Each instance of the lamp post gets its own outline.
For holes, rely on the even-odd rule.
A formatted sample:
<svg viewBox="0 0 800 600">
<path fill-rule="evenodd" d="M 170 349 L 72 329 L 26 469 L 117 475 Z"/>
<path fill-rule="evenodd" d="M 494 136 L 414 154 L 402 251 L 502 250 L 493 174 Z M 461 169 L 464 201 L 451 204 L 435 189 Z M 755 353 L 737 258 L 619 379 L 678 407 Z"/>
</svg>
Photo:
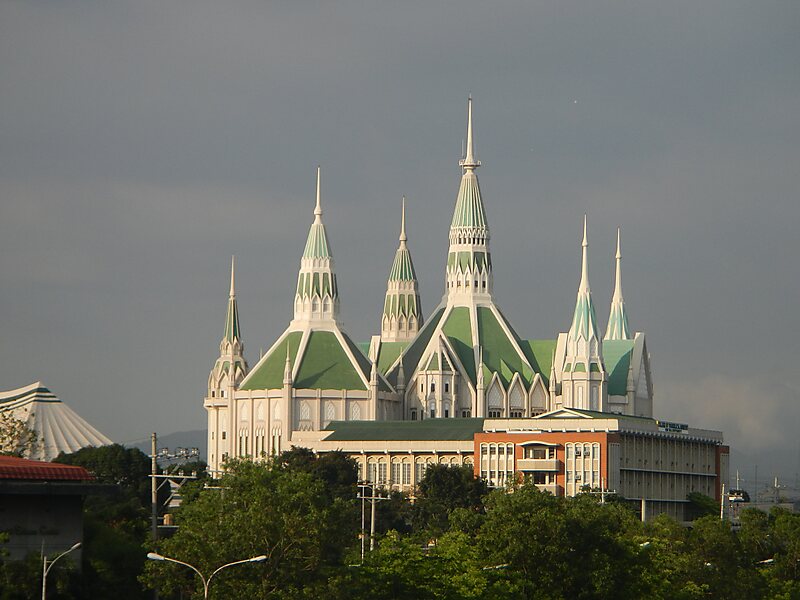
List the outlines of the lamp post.
<svg viewBox="0 0 800 600">
<path fill-rule="evenodd" d="M 73 551 L 78 549 L 82 544 L 79 542 L 74 544 L 71 548 L 60 554 L 48 564 L 48 560 L 46 556 L 43 556 L 43 566 L 42 589 L 42 594 L 41 596 L 42 600 L 46 600 L 46 577 L 52 567 L 59 559 Z"/>
<path fill-rule="evenodd" d="M 172 558 L 163 556 L 153 552 L 151 552 L 146 555 L 149 560 L 160 561 L 166 561 L 176 563 L 187 567 L 193 570 L 201 578 L 204 588 L 204 599 L 208 598 L 210 584 L 213 577 L 223 569 L 236 565 L 247 563 L 258 563 L 266 561 L 267 555 L 262 555 L 225 564 L 219 567 L 206 579 L 202 573 L 194 566 L 185 562 Z"/>
</svg>

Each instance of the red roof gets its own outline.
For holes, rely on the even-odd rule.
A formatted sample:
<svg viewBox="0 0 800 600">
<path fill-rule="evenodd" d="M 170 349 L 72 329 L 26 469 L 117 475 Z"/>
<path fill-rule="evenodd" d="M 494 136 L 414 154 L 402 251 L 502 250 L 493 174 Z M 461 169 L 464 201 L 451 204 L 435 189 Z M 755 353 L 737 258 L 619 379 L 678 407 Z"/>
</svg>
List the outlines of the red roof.
<svg viewBox="0 0 800 600">
<path fill-rule="evenodd" d="M 0 480 L 30 480 L 79 481 L 93 480 L 94 478 L 85 468 L 78 466 L 73 466 L 40 461 L 36 461 L 10 456 L 0 456 Z"/>
</svg>

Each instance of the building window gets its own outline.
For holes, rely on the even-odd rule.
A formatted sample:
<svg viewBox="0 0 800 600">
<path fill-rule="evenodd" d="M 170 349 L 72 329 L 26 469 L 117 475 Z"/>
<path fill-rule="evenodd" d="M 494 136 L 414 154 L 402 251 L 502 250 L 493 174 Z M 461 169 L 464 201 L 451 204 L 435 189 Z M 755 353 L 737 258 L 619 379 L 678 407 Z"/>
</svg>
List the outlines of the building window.
<svg viewBox="0 0 800 600">
<path fill-rule="evenodd" d="M 370 483 L 377 483 L 377 463 L 372 462 L 367 465 L 367 481 Z"/>
<path fill-rule="evenodd" d="M 524 411 L 522 410 L 511 410 L 510 413 L 511 418 L 523 418 L 524 416 Z"/>
<path fill-rule="evenodd" d="M 423 393 L 424 393 L 424 382 L 421 382 L 420 385 L 420 392 Z"/>
<path fill-rule="evenodd" d="M 470 418 L 471 416 L 471 409 L 463 409 L 461 413 L 462 418 Z"/>
<path fill-rule="evenodd" d="M 410 462 L 406 462 L 402 464 L 402 485 L 411 485 L 411 466 Z"/>
<path fill-rule="evenodd" d="M 502 411 L 499 409 L 489 409 L 488 414 L 489 418 L 500 418 L 501 416 Z"/>
<path fill-rule="evenodd" d="M 430 418 L 435 418 L 436 416 L 436 412 L 435 408 L 431 408 L 430 411 Z"/>
<path fill-rule="evenodd" d="M 387 482 L 387 464 L 384 462 L 380 462 L 378 465 L 378 485 L 385 485 Z"/>
<path fill-rule="evenodd" d="M 410 418 L 412 421 L 416 421 L 417 419 L 417 413 L 416 409 L 411 409 L 410 412 Z"/>
<path fill-rule="evenodd" d="M 430 387 L 430 389 L 431 393 L 435 393 L 435 382 L 431 382 Z"/>
<path fill-rule="evenodd" d="M 415 479 L 415 483 L 418 485 L 423 478 L 428 467 L 428 463 L 416 463 Z"/>
<path fill-rule="evenodd" d="M 226 438 L 226 433 L 224 430 L 222 433 L 222 440 L 225 440 Z"/>
<path fill-rule="evenodd" d="M 402 476 L 401 471 L 402 465 L 394 461 L 391 466 L 391 483 L 395 485 L 400 485 Z"/>
<path fill-rule="evenodd" d="M 445 382 L 444 385 L 444 391 L 445 393 L 449 393 L 449 382 Z"/>
</svg>

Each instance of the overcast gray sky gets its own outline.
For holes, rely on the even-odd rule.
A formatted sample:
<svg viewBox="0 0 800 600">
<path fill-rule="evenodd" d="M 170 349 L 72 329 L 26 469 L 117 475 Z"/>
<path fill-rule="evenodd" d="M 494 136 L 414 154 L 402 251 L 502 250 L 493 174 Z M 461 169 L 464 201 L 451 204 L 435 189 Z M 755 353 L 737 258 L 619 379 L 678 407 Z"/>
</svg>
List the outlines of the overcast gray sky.
<svg viewBox="0 0 800 600">
<path fill-rule="evenodd" d="M 739 460 L 792 476 L 800 468 L 798 354 L 800 279 L 800 116 L 800 2 L 789 0 L 471 2 L 293 2 L 196 0 L 46 1 L 3 0 L 0 4 L 0 311 L 0 387 L 7 390 L 39 379 L 115 441 L 130 441 L 158 432 L 206 428 L 202 397 L 223 329 L 230 255 L 236 253 L 242 330 L 251 364 L 289 322 L 298 261 L 312 216 L 315 166 L 322 164 L 324 216 L 336 261 L 345 327 L 359 340 L 378 332 L 385 281 L 396 245 L 401 195 L 407 195 L 409 239 L 427 314 L 441 299 L 449 222 L 458 185 L 467 93 L 475 97 L 476 152 L 484 165 L 479 172 L 492 235 L 496 299 L 522 337 L 550 338 L 568 327 L 579 279 L 581 215 L 589 213 L 590 279 L 601 322 L 605 323 L 612 286 L 615 227 L 623 226 L 623 285 L 632 327 L 647 334 L 654 367 L 657 416 L 724 431 Z"/>
</svg>

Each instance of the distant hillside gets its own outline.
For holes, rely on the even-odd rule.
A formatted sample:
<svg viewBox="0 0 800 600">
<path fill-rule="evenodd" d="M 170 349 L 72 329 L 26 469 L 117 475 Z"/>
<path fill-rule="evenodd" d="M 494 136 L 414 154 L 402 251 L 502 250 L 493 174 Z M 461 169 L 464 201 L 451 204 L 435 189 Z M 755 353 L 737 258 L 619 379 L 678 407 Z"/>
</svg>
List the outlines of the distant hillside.
<svg viewBox="0 0 800 600">
<path fill-rule="evenodd" d="M 166 447 L 173 451 L 179 447 L 191 448 L 196 447 L 199 451 L 199 458 L 205 462 L 207 459 L 207 439 L 205 430 L 196 430 L 192 431 L 178 432 L 160 435 L 158 437 L 157 443 L 159 449 Z M 150 439 L 130 445 L 141 450 L 149 455 L 150 453 Z"/>
</svg>

